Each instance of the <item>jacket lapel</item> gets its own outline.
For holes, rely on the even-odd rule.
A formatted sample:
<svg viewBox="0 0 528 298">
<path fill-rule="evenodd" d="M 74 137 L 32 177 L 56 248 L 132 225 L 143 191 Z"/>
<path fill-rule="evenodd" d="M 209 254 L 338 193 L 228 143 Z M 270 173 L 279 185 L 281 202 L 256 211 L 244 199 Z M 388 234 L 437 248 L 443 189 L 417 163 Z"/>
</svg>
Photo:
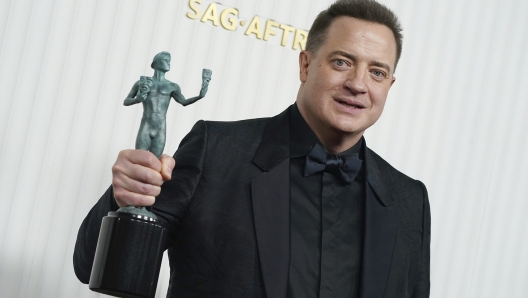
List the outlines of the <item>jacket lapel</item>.
<svg viewBox="0 0 528 298">
<path fill-rule="evenodd" d="M 252 181 L 252 202 L 257 244 L 265 290 L 267 297 L 286 298 L 290 258 L 290 195 L 289 162 L 289 108 L 287 110 L 269 120 L 264 130 L 261 142 L 252 162 L 264 171 Z"/>
<path fill-rule="evenodd" d="M 398 228 L 398 220 L 391 205 L 395 202 L 390 192 L 392 179 L 382 171 L 381 171 L 373 153 L 365 146 L 366 177 L 365 186 L 366 195 L 365 202 L 365 212 L 364 229 L 360 289 L 360 298 L 382 298 L 385 292 L 392 260 L 392 256 L 396 235 Z"/>
</svg>

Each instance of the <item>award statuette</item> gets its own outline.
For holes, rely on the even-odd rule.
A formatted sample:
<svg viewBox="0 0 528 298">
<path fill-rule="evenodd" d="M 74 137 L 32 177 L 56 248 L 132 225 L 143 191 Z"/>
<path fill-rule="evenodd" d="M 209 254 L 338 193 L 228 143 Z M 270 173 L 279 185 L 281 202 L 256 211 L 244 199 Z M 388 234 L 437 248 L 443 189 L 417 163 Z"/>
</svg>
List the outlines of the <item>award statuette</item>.
<svg viewBox="0 0 528 298">
<path fill-rule="evenodd" d="M 163 223 L 159 221 L 156 215 L 143 207 L 128 206 L 120 208 L 115 212 L 110 212 L 103 218 L 90 278 L 89 285 L 90 289 L 97 292 L 120 297 L 154 297 L 156 289 L 167 233 Z M 166 52 L 160 52 L 154 57 L 151 67 L 155 70 L 152 77 L 143 76 L 135 83 L 124 102 L 125 106 L 143 103 L 143 114 L 136 141 L 135 148 L 150 151 L 159 158 L 163 151 L 166 139 L 166 122 L 165 118 L 171 98 L 185 106 L 193 103 L 205 96 L 212 74 L 211 70 L 204 69 L 202 73 L 202 85 L 199 96 L 187 99 L 182 94 L 178 85 L 165 79 L 165 74 L 170 68 L 170 54 Z"/>
</svg>

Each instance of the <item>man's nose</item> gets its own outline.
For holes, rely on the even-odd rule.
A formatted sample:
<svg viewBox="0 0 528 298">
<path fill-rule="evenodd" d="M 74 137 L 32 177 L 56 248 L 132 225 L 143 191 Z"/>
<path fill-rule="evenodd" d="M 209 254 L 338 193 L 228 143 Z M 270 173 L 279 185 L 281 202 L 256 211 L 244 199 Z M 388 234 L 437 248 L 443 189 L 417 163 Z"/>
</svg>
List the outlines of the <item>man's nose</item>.
<svg viewBox="0 0 528 298">
<path fill-rule="evenodd" d="M 357 94 L 366 93 L 367 91 L 367 87 L 365 82 L 367 70 L 359 67 L 354 67 L 356 68 L 351 69 L 345 83 L 345 87 L 350 90 L 353 94 Z"/>
</svg>

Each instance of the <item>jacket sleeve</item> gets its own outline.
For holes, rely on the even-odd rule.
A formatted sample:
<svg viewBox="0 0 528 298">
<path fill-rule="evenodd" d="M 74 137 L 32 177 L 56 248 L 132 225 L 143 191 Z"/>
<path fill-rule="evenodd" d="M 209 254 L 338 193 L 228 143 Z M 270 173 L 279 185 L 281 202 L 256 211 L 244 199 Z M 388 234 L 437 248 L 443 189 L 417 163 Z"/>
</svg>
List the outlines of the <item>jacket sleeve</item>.
<svg viewBox="0 0 528 298">
<path fill-rule="evenodd" d="M 107 215 L 109 211 L 115 211 L 119 208 L 113 196 L 113 191 L 111 185 L 89 212 L 83 221 L 79 229 L 75 246 L 73 260 L 75 274 L 80 281 L 86 284 L 89 282 L 93 261 L 95 254 L 99 233 L 103 217 Z"/>
<path fill-rule="evenodd" d="M 431 229 L 431 219 L 430 206 L 427 192 L 426 188 L 424 184 L 420 182 L 423 190 L 424 198 L 423 216 L 422 223 L 422 241 L 421 264 L 420 268 L 419 277 L 415 287 L 413 291 L 412 298 L 428 298 L 430 295 L 430 251 Z"/>
<path fill-rule="evenodd" d="M 166 181 L 162 186 L 161 193 L 157 196 L 155 204 L 152 206 L 152 210 L 165 225 L 168 229 L 168 240 L 166 244 L 166 248 L 171 246 L 178 228 L 195 194 L 195 191 L 202 177 L 203 170 L 206 153 L 208 134 L 206 122 L 200 120 L 194 126 L 187 136 L 185 136 L 174 156 L 176 164 L 170 181 Z"/>
<path fill-rule="evenodd" d="M 205 157 L 207 138 L 207 128 L 204 121 L 199 121 L 182 141 L 175 155 L 176 165 L 173 171 L 171 180 L 164 182 L 160 195 L 156 197 L 156 201 L 152 208 L 152 212 L 156 214 L 159 220 L 164 222 L 169 231 L 169 240 L 166 247 L 170 245 L 182 218 L 190 202 L 200 178 Z M 73 260 L 75 274 L 81 282 L 87 284 L 90 277 L 102 220 L 110 211 L 115 211 L 119 208 L 114 198 L 111 185 L 84 219 L 79 229 L 75 246 Z"/>
</svg>

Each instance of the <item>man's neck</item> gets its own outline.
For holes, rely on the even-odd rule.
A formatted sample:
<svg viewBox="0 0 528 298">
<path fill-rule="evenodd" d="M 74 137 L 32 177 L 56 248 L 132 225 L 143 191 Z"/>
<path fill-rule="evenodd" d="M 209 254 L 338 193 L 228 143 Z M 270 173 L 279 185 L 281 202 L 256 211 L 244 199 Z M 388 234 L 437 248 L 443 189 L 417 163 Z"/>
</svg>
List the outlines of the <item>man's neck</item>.
<svg viewBox="0 0 528 298">
<path fill-rule="evenodd" d="M 338 132 L 334 130 L 334 131 L 331 130 L 325 131 L 321 129 L 315 130 L 311 127 L 312 130 L 329 153 L 338 154 L 347 150 L 355 145 L 362 137 L 363 133 L 358 134 Z M 307 124 L 310 126 L 310 123 Z"/>
</svg>

